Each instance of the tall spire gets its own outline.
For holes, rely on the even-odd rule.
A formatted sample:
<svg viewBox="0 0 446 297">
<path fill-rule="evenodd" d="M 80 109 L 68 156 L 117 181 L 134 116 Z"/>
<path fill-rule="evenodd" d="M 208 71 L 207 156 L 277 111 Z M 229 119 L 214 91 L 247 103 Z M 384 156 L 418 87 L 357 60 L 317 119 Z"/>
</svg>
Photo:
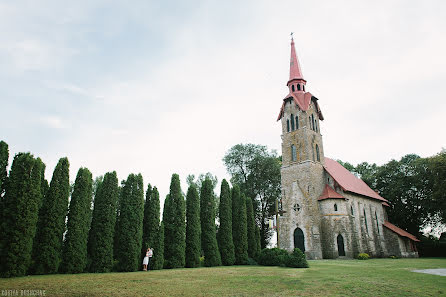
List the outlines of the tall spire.
<svg viewBox="0 0 446 297">
<path fill-rule="evenodd" d="M 299 61 L 296 54 L 294 40 L 292 36 L 291 38 L 291 49 L 290 68 L 290 73 L 289 82 L 296 79 L 305 81 L 303 77 Z"/>
</svg>

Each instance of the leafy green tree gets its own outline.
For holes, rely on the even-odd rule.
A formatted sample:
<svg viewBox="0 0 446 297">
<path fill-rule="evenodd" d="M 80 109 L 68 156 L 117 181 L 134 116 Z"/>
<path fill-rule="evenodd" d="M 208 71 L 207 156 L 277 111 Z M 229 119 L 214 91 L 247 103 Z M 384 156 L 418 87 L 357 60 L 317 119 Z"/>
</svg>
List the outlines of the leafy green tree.
<svg viewBox="0 0 446 297">
<path fill-rule="evenodd" d="M 155 187 L 152 188 L 149 183 L 146 193 L 146 199 L 144 207 L 143 239 L 142 252 L 144 256 L 148 247 L 153 248 L 155 243 L 160 223 L 160 205 L 159 194 L 157 188 Z"/>
<path fill-rule="evenodd" d="M 186 231 L 185 216 L 185 203 L 183 195 L 181 191 L 180 181 L 178 174 L 173 174 L 171 179 L 170 190 L 169 194 L 166 199 L 163 213 L 164 231 L 164 268 L 180 268 L 185 266 L 185 235 Z"/>
<path fill-rule="evenodd" d="M 429 209 L 432 215 L 430 216 L 435 217 L 437 214 L 440 219 L 442 224 L 446 224 L 446 151 L 444 150 L 434 157 L 429 158 L 428 163 L 430 168 L 433 185 L 433 197 L 432 201 L 429 205 Z"/>
<path fill-rule="evenodd" d="M 257 251 L 257 256 L 256 260 L 257 260 L 260 254 L 261 250 L 261 243 L 260 232 L 260 228 L 257 226 L 255 226 L 255 235 L 257 247 L 256 249 Z"/>
<path fill-rule="evenodd" d="M 70 191 L 69 174 L 69 163 L 67 158 L 61 158 L 55 168 L 49 188 L 43 200 L 42 206 L 40 208 L 36 234 L 33 246 L 33 258 L 34 262 L 32 266 L 32 272 L 35 274 L 48 274 L 58 272 L 59 267 L 61 260 L 61 256 L 63 240 L 63 235 L 65 231 L 65 219 L 67 214 Z"/>
<path fill-rule="evenodd" d="M 199 197 L 198 192 L 195 185 L 191 184 L 188 189 L 186 197 L 186 254 L 185 259 L 186 267 L 194 268 L 200 266 L 201 242 L 200 233 L 201 235 L 200 210 L 200 201 Z"/>
<path fill-rule="evenodd" d="M 149 263 L 150 267 L 150 269 L 155 270 L 159 270 L 163 268 L 164 264 L 164 226 L 163 222 L 162 222 L 159 227 L 156 234 L 157 234 L 154 245 L 153 250 L 153 256 Z"/>
<path fill-rule="evenodd" d="M 118 197 L 119 188 L 117 175 L 115 171 L 106 173 L 102 182 L 98 186 L 95 197 L 92 222 L 89 236 L 88 247 L 89 269 L 90 272 L 110 272 L 113 267 L 113 243 L 114 231 L 116 220 L 116 208 Z"/>
<path fill-rule="evenodd" d="M 253 259 L 256 259 L 259 253 L 256 238 L 256 227 L 253 210 L 252 199 L 250 198 L 246 198 L 247 221 L 247 229 L 248 251 L 248 256 Z"/>
<path fill-rule="evenodd" d="M 87 265 L 87 248 L 88 232 L 90 228 L 91 207 L 93 189 L 92 185 L 93 181 L 91 172 L 86 168 L 80 168 L 77 174 L 73 192 L 70 203 L 68 215 L 67 227 L 67 231 L 64 242 L 62 258 L 62 262 L 59 271 L 66 273 L 80 273 L 84 271 Z"/>
<path fill-rule="evenodd" d="M 248 263 L 248 252 L 247 229 L 246 200 L 244 194 L 240 193 L 240 188 L 235 184 L 232 190 L 232 202 L 233 206 L 232 213 L 233 221 L 232 219 L 233 234 L 233 238 L 235 257 L 235 264 L 240 265 L 244 265 Z"/>
<path fill-rule="evenodd" d="M 218 244 L 223 266 L 224 265 L 233 265 L 235 261 L 234 247 L 232 229 L 232 201 L 230 188 L 228 183 L 224 178 L 221 184 L 220 199 L 219 212 L 220 224 L 217 236 Z"/>
<path fill-rule="evenodd" d="M 277 155 L 275 151 L 269 152 L 266 146 L 251 144 L 239 144 L 232 147 L 226 154 L 223 159 L 228 172 L 231 174 L 231 182 L 240 186 L 241 191 L 245 196 L 254 198 L 253 205 L 255 215 L 256 223 L 260 228 L 261 242 L 262 248 L 266 247 L 272 235 L 271 231 L 268 227 L 268 222 L 274 213 L 275 200 L 279 198 L 281 193 L 281 182 L 280 177 L 281 159 Z"/>
<path fill-rule="evenodd" d="M 144 198 L 143 179 L 141 175 L 130 174 L 124 184 L 120 203 L 120 212 L 117 231 L 117 253 L 116 258 L 118 261 L 118 271 L 134 271 L 138 270 L 140 263 L 140 255 L 142 243 L 143 222 L 144 208 Z"/>
<path fill-rule="evenodd" d="M 219 252 L 218 247 L 216 236 L 215 215 L 215 204 L 212 181 L 208 178 L 206 178 L 202 185 L 200 193 L 200 210 L 201 232 L 201 244 L 204 254 L 204 262 L 205 266 L 221 266 L 221 257 Z"/>
<path fill-rule="evenodd" d="M 0 224 L 0 231 L 1 235 L 0 242 L 0 276 L 5 277 L 22 276 L 26 274 L 31 261 L 31 255 L 38 217 L 38 209 L 42 199 L 41 182 L 41 177 L 43 164 L 40 158 L 34 159 L 32 155 L 28 153 L 20 153 L 15 156 L 10 173 L 7 190 L 4 199 L 4 215 Z"/>
</svg>

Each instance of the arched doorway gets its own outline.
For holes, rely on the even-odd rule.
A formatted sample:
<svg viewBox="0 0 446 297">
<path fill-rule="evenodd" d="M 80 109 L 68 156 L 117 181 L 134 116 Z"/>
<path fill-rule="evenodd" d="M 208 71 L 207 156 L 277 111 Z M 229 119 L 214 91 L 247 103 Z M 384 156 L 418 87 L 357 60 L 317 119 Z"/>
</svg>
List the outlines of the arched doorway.
<svg viewBox="0 0 446 297">
<path fill-rule="evenodd" d="M 338 251 L 339 256 L 345 256 L 344 241 L 342 235 L 339 234 L 337 237 L 337 241 Z"/>
<path fill-rule="evenodd" d="M 294 246 L 295 248 L 299 248 L 302 252 L 305 252 L 305 246 L 304 241 L 305 243 L 303 231 L 299 228 L 296 228 L 294 232 Z"/>
</svg>

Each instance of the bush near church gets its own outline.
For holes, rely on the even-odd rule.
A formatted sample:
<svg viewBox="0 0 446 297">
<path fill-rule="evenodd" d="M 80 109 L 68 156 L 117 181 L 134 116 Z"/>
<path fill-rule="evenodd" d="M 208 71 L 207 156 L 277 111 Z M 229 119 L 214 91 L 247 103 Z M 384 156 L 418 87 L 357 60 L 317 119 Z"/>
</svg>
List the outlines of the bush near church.
<svg viewBox="0 0 446 297">
<path fill-rule="evenodd" d="M 360 253 L 359 255 L 358 253 L 357 259 L 360 260 L 367 260 L 371 257 L 366 253 Z"/>
<path fill-rule="evenodd" d="M 301 268 L 305 268 L 309 267 L 304 253 L 299 249 L 295 248 L 291 254 L 287 251 L 283 249 L 275 248 L 270 249 L 266 248 L 260 252 L 259 260 L 259 264 L 265 266 L 280 266 L 284 267 L 285 266 L 290 267 Z"/>
</svg>

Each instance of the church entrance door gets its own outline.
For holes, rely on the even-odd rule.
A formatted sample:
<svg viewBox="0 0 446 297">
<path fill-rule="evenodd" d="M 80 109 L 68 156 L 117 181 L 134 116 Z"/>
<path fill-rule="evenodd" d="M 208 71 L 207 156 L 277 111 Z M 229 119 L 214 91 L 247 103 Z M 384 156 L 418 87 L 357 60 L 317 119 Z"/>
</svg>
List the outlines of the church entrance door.
<svg viewBox="0 0 446 297">
<path fill-rule="evenodd" d="M 305 252 L 305 246 L 304 241 L 305 243 L 303 231 L 299 228 L 296 228 L 294 232 L 294 246 L 295 248 L 299 248 L 302 252 Z"/>
<path fill-rule="evenodd" d="M 345 256 L 344 241 L 342 235 L 339 234 L 337 237 L 337 241 L 338 251 L 339 256 Z"/>
</svg>

